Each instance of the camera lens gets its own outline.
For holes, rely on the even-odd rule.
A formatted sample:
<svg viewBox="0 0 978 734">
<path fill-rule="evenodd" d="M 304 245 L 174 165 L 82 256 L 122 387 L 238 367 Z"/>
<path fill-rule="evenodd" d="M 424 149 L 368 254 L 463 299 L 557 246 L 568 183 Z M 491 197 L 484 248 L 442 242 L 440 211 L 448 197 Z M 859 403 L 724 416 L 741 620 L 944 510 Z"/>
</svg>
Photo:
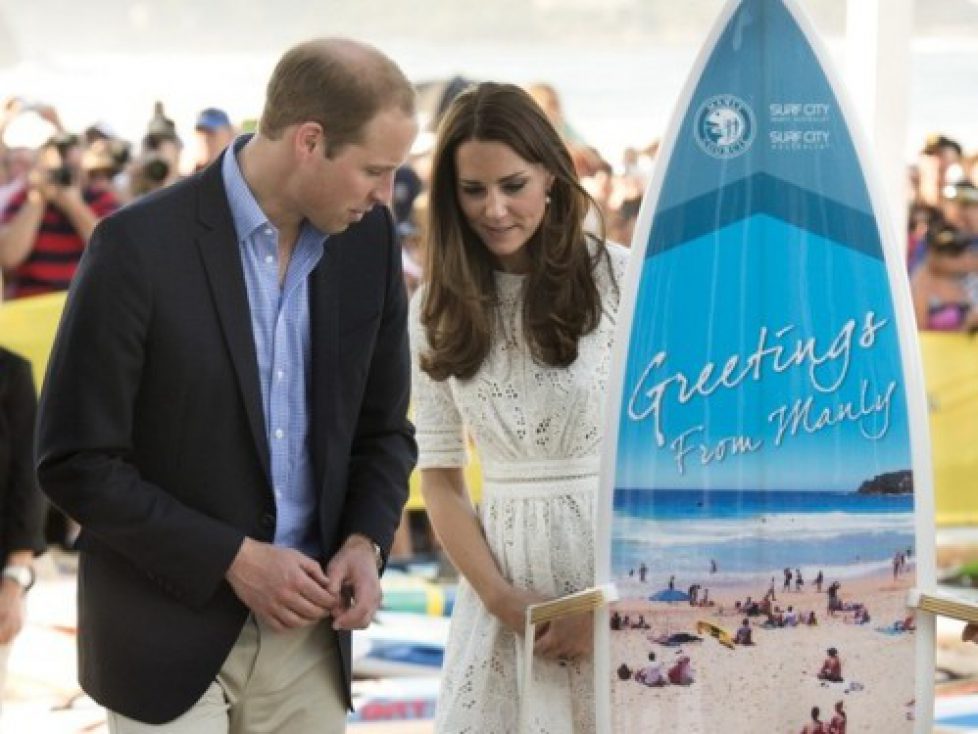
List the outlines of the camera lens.
<svg viewBox="0 0 978 734">
<path fill-rule="evenodd" d="M 152 159 L 143 164 L 143 173 L 146 179 L 155 183 L 161 183 L 169 176 L 169 166 L 165 161 L 158 159 Z"/>
<path fill-rule="evenodd" d="M 67 187 L 71 185 L 73 180 L 73 174 L 71 169 L 66 166 L 60 166 L 60 167 L 53 169 L 49 172 L 50 181 L 57 186 L 63 187 Z"/>
</svg>

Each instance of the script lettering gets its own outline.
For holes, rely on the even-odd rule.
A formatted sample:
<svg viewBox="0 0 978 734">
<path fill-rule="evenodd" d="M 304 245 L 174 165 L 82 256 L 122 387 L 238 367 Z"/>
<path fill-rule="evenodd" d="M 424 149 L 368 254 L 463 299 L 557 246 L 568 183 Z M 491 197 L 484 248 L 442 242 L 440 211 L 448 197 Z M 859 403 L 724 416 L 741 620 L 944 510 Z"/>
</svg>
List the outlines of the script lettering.
<svg viewBox="0 0 978 734">
<path fill-rule="evenodd" d="M 889 428 L 896 382 L 892 381 L 879 391 L 866 378 L 861 381 L 858 399 L 819 406 L 818 395 L 836 394 L 849 377 L 855 352 L 873 349 L 888 321 L 869 310 L 860 318 L 847 319 L 829 339 L 797 336 L 797 325 L 788 324 L 774 330 L 761 326 L 752 350 L 745 354 L 734 353 L 716 362 L 710 361 L 693 370 L 671 369 L 668 350 L 658 351 L 643 369 L 628 398 L 627 415 L 633 421 L 650 421 L 654 442 L 658 448 L 669 447 L 680 474 L 684 473 L 689 458 L 695 456 L 702 465 L 723 461 L 728 456 L 755 452 L 765 444 L 762 437 L 740 435 L 707 440 L 705 425 L 697 425 L 676 433 L 667 417 L 668 406 L 682 407 L 698 400 L 705 400 L 723 390 L 733 390 L 748 382 L 760 382 L 767 376 L 802 369 L 813 395 L 800 396 L 768 412 L 766 421 L 774 427 L 773 446 L 780 446 L 791 437 L 813 434 L 830 427 L 848 422 L 857 424 L 862 436 L 868 440 L 880 440 Z"/>
</svg>

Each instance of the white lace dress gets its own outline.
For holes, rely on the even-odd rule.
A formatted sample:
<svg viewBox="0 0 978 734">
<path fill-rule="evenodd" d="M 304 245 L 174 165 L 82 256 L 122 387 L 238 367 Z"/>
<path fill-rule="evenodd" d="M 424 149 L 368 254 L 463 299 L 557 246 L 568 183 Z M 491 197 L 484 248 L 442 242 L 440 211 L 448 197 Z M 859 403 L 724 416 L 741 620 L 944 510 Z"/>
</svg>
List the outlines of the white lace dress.
<svg viewBox="0 0 978 734">
<path fill-rule="evenodd" d="M 461 467 L 466 461 L 464 431 L 472 436 L 483 466 L 483 496 L 480 515 L 487 542 L 503 575 L 516 586 L 556 597 L 593 585 L 593 507 L 596 499 L 604 401 L 618 301 L 628 256 L 626 248 L 609 245 L 615 286 L 604 263 L 595 275 L 603 302 L 603 314 L 597 329 L 580 340 L 578 360 L 568 368 L 554 368 L 534 363 L 522 335 L 521 308 L 525 276 L 495 273 L 499 302 L 494 340 L 487 360 L 472 379 L 435 382 L 418 369 L 418 355 L 428 347 L 419 319 L 420 296 L 412 300 L 410 325 L 414 371 L 413 404 L 420 453 L 419 469 Z M 523 653 L 521 639 L 490 615 L 473 589 L 463 580 L 456 596 L 435 725 L 439 734 L 516 734 L 519 712 Z M 533 734 L 574 734 L 594 732 L 592 661 L 566 665 L 537 658 L 527 713 Z"/>
</svg>

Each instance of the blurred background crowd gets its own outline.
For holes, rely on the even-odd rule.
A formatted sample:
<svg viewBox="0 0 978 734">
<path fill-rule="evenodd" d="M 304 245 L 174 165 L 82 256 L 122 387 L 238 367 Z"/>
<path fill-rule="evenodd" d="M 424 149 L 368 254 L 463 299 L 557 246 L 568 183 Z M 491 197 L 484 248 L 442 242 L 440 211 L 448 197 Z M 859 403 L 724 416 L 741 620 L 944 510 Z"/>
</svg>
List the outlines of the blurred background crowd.
<svg viewBox="0 0 978 734">
<path fill-rule="evenodd" d="M 16 95 L 5 100 L 0 109 L 0 263 L 4 298 L 13 299 L 67 289 L 96 221 L 121 207 L 210 164 L 238 134 L 254 131 L 255 120 L 234 120 L 223 110 L 212 106 L 199 111 L 192 130 L 178 130 L 160 101 L 147 114 L 146 130 L 140 140 L 123 140 L 107 121 L 94 121 L 84 130 L 66 130 L 54 104 Z M 922 329 L 946 331 L 978 330 L 978 151 L 967 151 L 953 138 L 936 132 L 922 142 L 917 160 L 907 167 L 906 260 L 918 325 Z M 566 138 L 580 178 L 601 209 L 591 214 L 595 229 L 602 223 L 610 240 L 630 244 L 642 199 L 654 169 L 659 140 L 636 141 L 624 149 L 619 160 L 608 160 L 583 138 L 565 116 L 557 89 L 546 83 L 533 83 L 526 87 Z M 455 77 L 418 85 L 423 119 L 427 121 L 408 162 L 397 174 L 392 207 L 404 244 L 405 274 L 410 290 L 421 280 L 430 152 L 438 120 L 452 98 L 468 85 L 469 80 Z"/>
<path fill-rule="evenodd" d="M 83 130 L 68 130 L 62 123 L 55 105 L 18 96 L 6 99 L 0 112 L 0 263 L 4 275 L 4 297 L 11 299 L 66 289 L 96 221 L 142 196 L 165 187 L 211 163 L 237 134 L 254 131 L 255 120 L 232 121 L 226 111 L 213 107 L 200 110 L 192 131 L 179 131 L 160 102 L 151 110 L 143 137 L 135 141 L 122 139 L 108 122 L 96 121 Z M 551 85 L 539 83 L 528 89 L 567 137 L 580 176 L 600 206 L 608 237 L 623 244 L 630 241 L 642 196 L 652 169 L 657 143 L 627 148 L 620 161 L 610 162 L 584 140 L 564 118 L 558 94 Z M 429 157 L 438 120 L 452 98 L 468 85 L 468 79 L 456 78 L 419 85 L 419 96 L 429 123 L 412 152 L 410 161 L 398 172 L 392 207 L 405 247 L 405 272 L 412 289 L 420 279 Z"/>
</svg>

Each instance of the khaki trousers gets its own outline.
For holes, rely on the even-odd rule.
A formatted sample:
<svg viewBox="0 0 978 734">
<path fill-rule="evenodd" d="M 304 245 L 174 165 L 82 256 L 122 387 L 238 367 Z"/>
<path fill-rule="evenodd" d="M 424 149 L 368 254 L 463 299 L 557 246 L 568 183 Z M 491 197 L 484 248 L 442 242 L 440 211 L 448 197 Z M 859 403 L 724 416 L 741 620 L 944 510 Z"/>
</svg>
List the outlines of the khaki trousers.
<svg viewBox="0 0 978 734">
<path fill-rule="evenodd" d="M 107 712 L 110 734 L 340 734 L 346 730 L 346 702 L 334 633 L 328 619 L 312 627 L 278 633 L 259 622 L 251 615 L 217 677 L 194 706 L 175 720 L 161 725 L 152 725 L 138 722 L 111 711 Z"/>
</svg>

